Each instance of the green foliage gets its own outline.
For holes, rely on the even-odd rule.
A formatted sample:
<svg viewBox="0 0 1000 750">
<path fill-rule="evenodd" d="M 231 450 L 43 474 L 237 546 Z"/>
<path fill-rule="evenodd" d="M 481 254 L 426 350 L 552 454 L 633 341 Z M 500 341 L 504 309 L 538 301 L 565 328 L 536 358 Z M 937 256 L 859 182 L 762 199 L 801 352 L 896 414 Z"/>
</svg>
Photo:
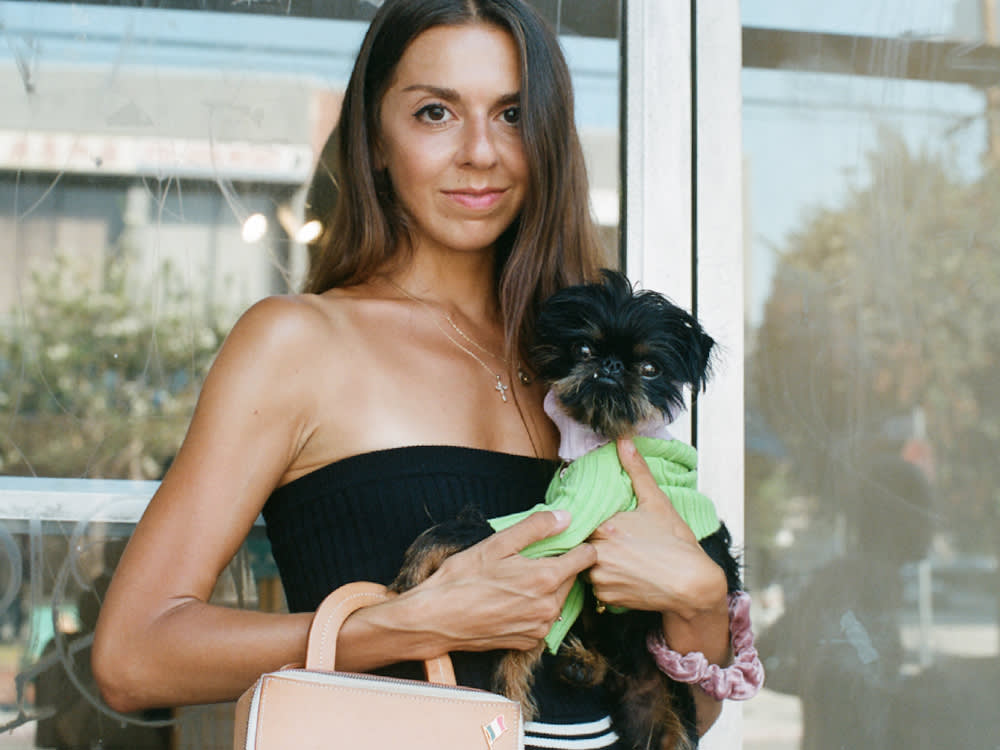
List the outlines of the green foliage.
<svg viewBox="0 0 1000 750">
<path fill-rule="evenodd" d="M 183 438 L 204 374 L 222 340 L 224 328 L 206 318 L 169 264 L 163 264 L 156 273 L 137 278 L 129 253 L 107 254 L 98 273 L 80 257 L 62 256 L 43 268 L 36 269 L 23 290 L 23 304 L 0 330 L 0 468 L 4 474 L 62 477 L 158 478 Z"/>
<path fill-rule="evenodd" d="M 1000 390 L 996 385 L 996 365 L 1000 358 L 1000 176 L 992 172 L 971 183 L 952 175 L 941 158 L 911 154 L 900 138 L 885 133 L 877 152 L 869 155 L 870 184 L 853 192 L 841 207 L 819 209 L 786 241 L 749 370 L 753 401 L 787 447 L 800 488 L 825 498 L 841 500 L 857 468 L 875 453 L 899 453 L 912 433 L 892 428 L 916 412 L 926 415 L 927 435 L 933 446 L 941 514 L 974 530 L 994 513 L 996 489 L 1000 484 L 996 458 L 1000 450 Z"/>
</svg>

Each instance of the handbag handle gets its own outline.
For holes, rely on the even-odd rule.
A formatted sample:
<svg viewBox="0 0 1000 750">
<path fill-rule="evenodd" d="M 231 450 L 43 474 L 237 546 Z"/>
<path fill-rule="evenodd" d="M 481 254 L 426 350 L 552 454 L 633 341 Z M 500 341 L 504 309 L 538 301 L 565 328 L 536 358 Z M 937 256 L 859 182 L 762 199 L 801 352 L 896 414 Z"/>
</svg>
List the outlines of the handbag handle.
<svg viewBox="0 0 1000 750">
<path fill-rule="evenodd" d="M 336 589 L 325 598 L 316 611 L 309 632 L 305 668 L 311 670 L 334 671 L 337 638 L 341 627 L 350 614 L 361 608 L 387 600 L 395 595 L 383 585 L 372 582 L 359 581 L 346 584 Z M 441 684 L 456 685 L 453 666 L 448 653 L 439 657 L 424 661 L 425 672 L 428 681 Z"/>
</svg>

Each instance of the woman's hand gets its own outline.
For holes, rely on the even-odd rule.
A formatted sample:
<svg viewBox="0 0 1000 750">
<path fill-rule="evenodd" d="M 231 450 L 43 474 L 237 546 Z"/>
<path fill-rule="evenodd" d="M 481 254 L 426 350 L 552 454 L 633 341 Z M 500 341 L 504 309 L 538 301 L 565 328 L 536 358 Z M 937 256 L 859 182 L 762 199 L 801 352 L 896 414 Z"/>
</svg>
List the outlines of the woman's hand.
<svg viewBox="0 0 1000 750">
<path fill-rule="evenodd" d="M 464 640 L 477 647 L 527 649 L 534 647 L 547 633 L 559 614 L 566 597 L 577 575 L 595 562 L 596 554 L 589 544 L 580 545 L 561 556 L 535 560 L 526 559 L 518 553 L 528 545 L 561 532 L 569 525 L 569 514 L 564 511 L 538 513 L 450 558 L 427 582 L 431 586 L 446 586 L 452 589 L 460 602 L 458 622 L 445 623 L 451 636 Z"/>
<path fill-rule="evenodd" d="M 351 645 L 338 649 L 338 669 L 353 669 L 356 665 L 371 668 L 373 661 L 382 661 L 377 654 L 366 654 L 364 632 L 393 634 L 392 640 L 411 658 L 426 659 L 451 651 L 482 651 L 496 649 L 528 650 L 538 645 L 553 624 L 577 575 L 594 564 L 597 556 L 591 544 L 582 544 L 561 556 L 528 560 L 518 552 L 530 544 L 563 531 L 569 524 L 569 513 L 543 511 L 532 515 L 518 523 L 447 559 L 426 581 L 386 603 L 361 610 L 346 621 L 341 639 Z M 350 632 L 357 627 L 357 637 Z"/>
<path fill-rule="evenodd" d="M 657 484 L 648 467 L 629 438 L 617 443 L 619 459 L 631 479 L 638 501 L 634 511 L 618 513 L 595 530 L 589 540 L 597 552 L 597 562 L 588 573 L 596 596 L 605 603 L 639 609 L 662 612 L 664 637 L 669 647 L 681 653 L 700 651 L 713 663 L 724 664 L 729 660 L 729 632 L 726 579 L 722 570 L 702 549 L 693 533 Z M 721 710 L 721 703 L 699 689 L 693 689 L 699 734 L 704 734 L 716 720 Z"/>
<path fill-rule="evenodd" d="M 631 478 L 638 502 L 635 510 L 616 514 L 596 529 L 589 540 L 597 550 L 597 562 L 589 572 L 595 595 L 607 604 L 651 611 L 670 612 L 689 620 L 704 612 L 726 607 L 726 582 L 724 572 L 702 549 L 693 533 L 656 482 L 644 460 L 630 440 L 618 440 L 618 454 L 622 465 Z"/>
</svg>

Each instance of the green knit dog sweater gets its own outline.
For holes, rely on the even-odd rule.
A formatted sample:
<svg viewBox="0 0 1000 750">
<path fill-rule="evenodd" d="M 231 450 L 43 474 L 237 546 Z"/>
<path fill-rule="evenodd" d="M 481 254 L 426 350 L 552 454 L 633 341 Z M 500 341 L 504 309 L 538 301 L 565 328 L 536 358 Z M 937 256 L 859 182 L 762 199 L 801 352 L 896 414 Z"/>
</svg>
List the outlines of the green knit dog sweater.
<svg viewBox="0 0 1000 750">
<path fill-rule="evenodd" d="M 619 462 L 615 443 L 611 442 L 587 453 L 561 468 L 552 479 L 546 493 L 545 502 L 521 512 L 490 519 L 489 523 L 496 532 L 509 527 L 538 511 L 564 509 L 572 513 L 569 528 L 556 535 L 536 542 L 523 549 L 521 554 L 532 559 L 563 554 L 587 539 L 600 524 L 618 512 L 634 510 L 637 503 L 629 476 Z M 720 522 L 712 500 L 697 490 L 696 452 L 693 447 L 678 440 L 637 437 L 633 439 L 639 452 L 645 459 L 657 483 L 664 491 L 681 517 L 700 540 L 718 530 Z M 577 578 L 565 602 L 560 617 L 553 625 L 545 640 L 550 651 L 554 654 L 582 609 L 584 598 L 583 583 Z"/>
</svg>

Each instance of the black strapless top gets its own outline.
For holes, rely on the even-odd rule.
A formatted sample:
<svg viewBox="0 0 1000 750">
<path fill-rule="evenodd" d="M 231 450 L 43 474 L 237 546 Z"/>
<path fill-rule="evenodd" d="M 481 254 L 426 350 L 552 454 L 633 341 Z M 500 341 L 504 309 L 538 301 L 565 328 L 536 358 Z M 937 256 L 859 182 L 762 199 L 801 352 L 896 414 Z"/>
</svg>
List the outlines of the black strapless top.
<svg viewBox="0 0 1000 750">
<path fill-rule="evenodd" d="M 324 466 L 275 490 L 263 508 L 263 517 L 291 612 L 313 611 L 331 590 L 351 581 L 366 580 L 387 584 L 395 578 L 407 546 L 427 527 L 453 517 L 470 504 L 478 507 L 487 518 L 527 509 L 541 501 L 557 463 L 548 460 L 453 446 L 412 446 L 365 453 Z M 526 725 L 526 743 L 532 748 L 531 738 L 558 737 L 559 747 L 614 747 L 615 736 L 607 718 L 609 714 L 603 691 L 576 689 L 556 679 L 547 653 L 535 681 L 535 695 L 540 711 L 539 721 Z M 458 683 L 488 689 L 496 653 L 452 653 Z M 420 679 L 422 671 L 413 665 L 396 665 L 385 672 Z"/>
<path fill-rule="evenodd" d="M 551 461 L 460 447 L 414 446 L 362 454 L 327 465 L 276 489 L 262 510 L 275 561 L 281 573 L 290 611 L 313 611 L 334 588 L 351 581 L 370 580 L 389 585 L 400 568 L 406 548 L 426 527 L 454 517 L 467 505 L 476 504 L 488 518 L 528 508 L 541 501 L 555 466 Z"/>
</svg>

